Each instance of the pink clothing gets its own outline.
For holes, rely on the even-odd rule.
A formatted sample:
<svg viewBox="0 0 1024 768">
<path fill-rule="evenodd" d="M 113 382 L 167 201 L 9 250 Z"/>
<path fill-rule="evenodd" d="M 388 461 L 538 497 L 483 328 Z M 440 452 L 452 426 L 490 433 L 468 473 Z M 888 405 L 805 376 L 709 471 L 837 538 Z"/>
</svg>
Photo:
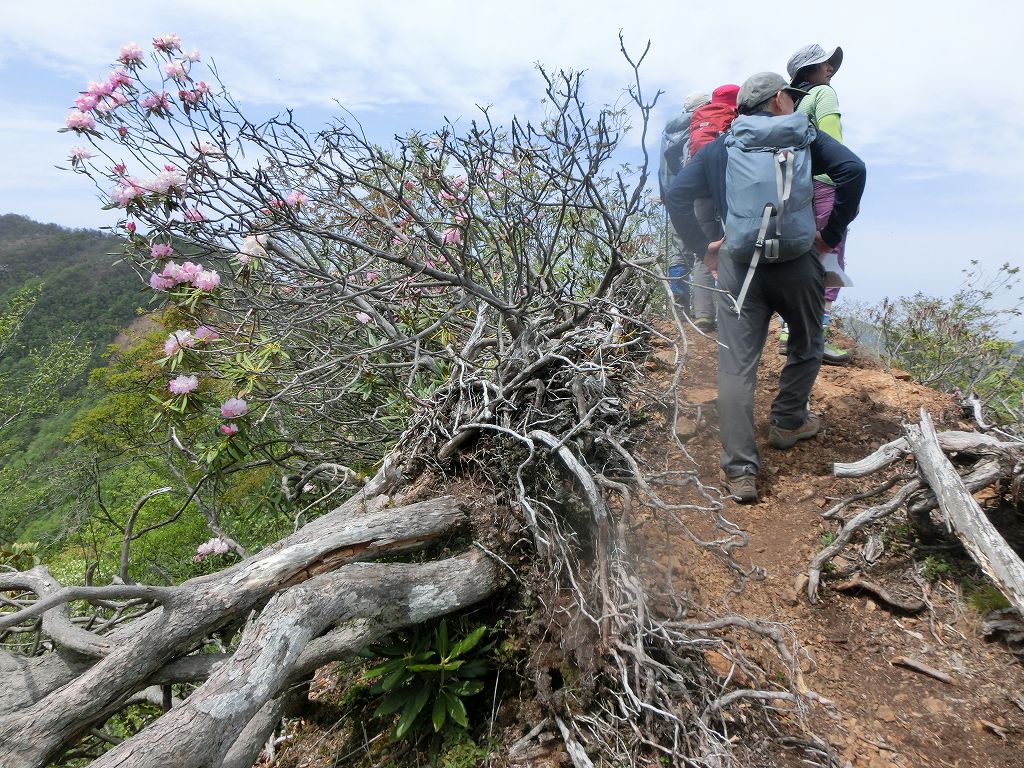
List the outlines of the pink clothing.
<svg viewBox="0 0 1024 768">
<path fill-rule="evenodd" d="M 821 182 L 815 179 L 813 183 L 813 197 L 816 226 L 819 232 L 827 223 L 834 204 L 836 186 Z M 841 268 L 845 269 L 845 250 L 846 232 L 832 252 L 836 254 Z M 836 287 L 825 288 L 824 297 L 826 301 L 835 301 L 840 289 Z"/>
</svg>

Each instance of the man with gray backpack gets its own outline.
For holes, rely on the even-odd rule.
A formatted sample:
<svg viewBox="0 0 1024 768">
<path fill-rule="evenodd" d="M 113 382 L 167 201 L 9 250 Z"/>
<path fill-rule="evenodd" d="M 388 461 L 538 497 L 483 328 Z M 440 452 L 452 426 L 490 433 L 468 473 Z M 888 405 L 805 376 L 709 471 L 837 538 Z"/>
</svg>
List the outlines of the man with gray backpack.
<svg viewBox="0 0 1024 768">
<path fill-rule="evenodd" d="M 741 86 L 737 100 L 738 115 L 729 132 L 707 145 L 674 179 L 664 200 L 676 231 L 718 272 L 719 310 L 718 410 L 722 446 L 721 459 L 724 488 L 742 503 L 756 502 L 760 456 L 755 440 L 753 411 L 756 374 L 773 312 L 778 312 L 789 325 L 788 355 L 771 410 L 769 445 L 784 450 L 819 433 L 821 418 L 808 412 L 808 399 L 822 362 L 824 342 L 821 321 L 826 272 L 817 254 L 835 247 L 858 210 L 867 172 L 861 160 L 839 142 L 815 130 L 803 113 L 794 113 L 796 98 L 804 94 L 776 73 L 764 72 L 752 76 Z M 835 203 L 826 225 L 816 230 L 813 206 L 812 175 L 827 173 L 836 185 Z M 724 224 L 725 238 L 710 243 L 694 214 L 693 201 L 711 196 Z"/>
</svg>

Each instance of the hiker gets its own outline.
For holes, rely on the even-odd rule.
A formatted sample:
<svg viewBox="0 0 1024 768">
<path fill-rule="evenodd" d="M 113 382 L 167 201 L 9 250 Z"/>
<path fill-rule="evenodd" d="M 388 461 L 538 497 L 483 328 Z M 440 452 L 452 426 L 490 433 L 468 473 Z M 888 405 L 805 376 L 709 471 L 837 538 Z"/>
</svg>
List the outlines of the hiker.
<svg viewBox="0 0 1024 768">
<path fill-rule="evenodd" d="M 806 114 L 817 130 L 826 133 L 837 141 L 843 142 L 838 96 L 831 86 L 831 80 L 843 61 L 843 50 L 839 46 L 828 52 L 816 43 L 801 48 L 790 57 L 786 67 L 793 86 L 809 93 L 797 103 L 797 111 Z M 823 362 L 841 366 L 849 361 L 850 353 L 830 340 L 831 308 L 839 293 L 838 285 L 825 288 L 823 319 L 822 323 L 825 335 Z M 814 210 L 817 224 L 822 227 L 831 213 L 836 186 L 826 173 L 814 177 Z M 846 234 L 832 251 L 840 267 L 845 269 L 845 248 Z M 779 336 L 779 352 L 785 354 L 786 332 L 784 327 Z"/>
<path fill-rule="evenodd" d="M 679 172 L 689 156 L 688 150 L 692 112 L 710 102 L 711 97 L 704 91 L 696 91 L 689 94 L 684 101 L 682 113 L 667 124 L 662 134 L 661 161 L 659 171 L 659 185 L 663 202 L 672 181 Z M 696 257 L 692 248 L 688 248 L 675 231 L 670 228 L 670 239 L 668 251 L 668 273 L 673 301 L 677 308 L 688 315 L 690 311 L 690 288 L 689 281 Z"/>
<path fill-rule="evenodd" d="M 729 131 L 698 152 L 672 182 L 665 202 L 673 223 L 685 241 L 705 250 L 704 261 L 718 272 L 718 317 L 719 333 L 718 392 L 722 479 L 727 492 L 745 504 L 757 500 L 756 478 L 761 458 L 755 441 L 753 409 L 756 373 L 774 311 L 790 324 L 788 355 L 771 408 L 769 445 L 784 450 L 819 433 L 821 418 L 808 410 L 808 399 L 822 361 L 823 342 L 822 317 L 825 271 L 818 254 L 836 246 L 858 209 L 865 181 L 865 165 L 851 151 L 825 133 L 816 131 L 803 113 L 794 114 L 795 98 L 804 95 L 776 73 L 762 72 L 745 80 L 736 99 L 739 114 Z M 818 229 L 814 220 L 811 173 L 828 173 L 836 185 L 834 206 L 826 224 Z M 710 196 L 725 227 L 725 238 L 711 242 L 699 225 L 692 205 L 696 199 Z M 778 195 L 779 182 L 785 180 L 789 194 Z"/>
<path fill-rule="evenodd" d="M 690 139 L 687 162 L 705 146 L 727 130 L 736 116 L 736 101 L 739 85 L 727 84 L 718 87 L 712 93 L 710 102 L 694 110 L 690 126 Z M 714 275 L 701 258 L 696 258 L 692 271 L 692 310 L 695 326 L 704 333 L 712 332 L 717 328 L 714 296 L 715 280 Z M 701 198 L 695 201 L 695 213 L 707 237 L 714 241 L 722 237 L 721 223 L 716 214 L 711 198 Z"/>
</svg>

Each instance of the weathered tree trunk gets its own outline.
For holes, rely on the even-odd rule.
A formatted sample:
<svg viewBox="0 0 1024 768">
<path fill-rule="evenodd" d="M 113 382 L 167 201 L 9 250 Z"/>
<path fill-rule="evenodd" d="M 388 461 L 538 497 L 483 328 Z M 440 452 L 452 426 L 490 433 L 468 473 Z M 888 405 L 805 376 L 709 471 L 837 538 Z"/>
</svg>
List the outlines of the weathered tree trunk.
<svg viewBox="0 0 1024 768">
<path fill-rule="evenodd" d="M 97 639 L 113 649 L 94 664 L 55 656 L 25 666 L 4 698 L 7 714 L 0 718 L 0 747 L 4 768 L 33 768 L 43 765 L 88 728 L 117 710 L 137 691 L 163 679 L 208 674 L 210 679 L 181 706 L 169 711 L 152 726 L 104 756 L 98 765 L 219 765 L 250 719 L 293 678 L 310 672 L 322 663 L 355 650 L 397 626 L 442 614 L 476 601 L 494 590 L 497 578 L 489 562 L 475 555 L 415 566 L 363 564 L 359 561 L 415 549 L 458 526 L 463 517 L 454 499 L 448 497 L 398 508 L 384 508 L 385 499 L 359 497 L 283 541 L 225 571 L 184 582 L 154 611 Z M 245 630 L 240 648 L 231 657 L 187 657 L 208 635 L 263 607 L 260 617 Z M 345 634 L 345 626 L 318 639 L 333 623 L 353 621 L 358 632 Z M 18 669 L 12 657 L 4 659 L 5 667 Z"/>
<path fill-rule="evenodd" d="M 929 415 L 922 410 L 920 427 L 908 427 L 908 438 L 920 470 L 937 496 L 939 505 L 954 533 L 974 560 L 1003 593 L 1020 614 L 1024 617 L 1024 563 L 990 522 L 942 451 Z"/>
<path fill-rule="evenodd" d="M 487 558 L 475 553 L 440 562 L 417 565 L 395 564 L 354 564 L 317 577 L 277 594 L 267 605 L 258 619 L 247 628 L 234 655 L 179 707 L 173 709 L 139 735 L 113 748 L 92 764 L 96 768 L 200 768 L 221 763 L 248 722 L 287 685 L 308 643 L 330 625 L 362 618 L 387 629 L 419 622 L 480 600 L 496 588 L 496 573 Z"/>
</svg>

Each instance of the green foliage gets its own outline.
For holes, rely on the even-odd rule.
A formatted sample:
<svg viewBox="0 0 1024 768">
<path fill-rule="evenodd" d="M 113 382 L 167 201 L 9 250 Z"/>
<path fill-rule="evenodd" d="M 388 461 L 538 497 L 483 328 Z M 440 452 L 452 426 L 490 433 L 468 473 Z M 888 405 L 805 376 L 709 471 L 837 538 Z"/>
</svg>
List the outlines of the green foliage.
<svg viewBox="0 0 1024 768">
<path fill-rule="evenodd" d="M 948 560 L 938 555 L 929 555 L 924 560 L 922 564 L 922 576 L 930 582 L 934 582 L 947 575 L 951 572 L 952 566 Z"/>
<path fill-rule="evenodd" d="M 975 260 L 965 272 L 964 285 L 950 298 L 929 297 L 919 293 L 911 297 L 884 301 L 881 305 L 867 310 L 864 319 L 878 334 L 877 349 L 886 362 L 904 369 L 923 384 L 949 391 L 958 391 L 964 395 L 975 394 L 997 423 L 1024 426 L 1022 399 L 1024 392 L 1024 355 L 1019 347 L 1001 336 L 1007 319 L 1021 316 L 1024 297 L 1014 296 L 1020 281 L 1020 268 L 1004 264 L 992 278 L 986 278 Z"/>
<path fill-rule="evenodd" d="M 384 659 L 383 663 L 376 665 L 365 671 L 364 680 L 376 679 L 369 693 L 381 696 L 381 701 L 373 715 L 378 717 L 398 714 L 399 718 L 391 734 L 393 741 L 431 726 L 434 732 L 440 732 L 450 723 L 464 730 L 469 725 L 467 711 L 463 700 L 479 693 L 484 688 L 481 679 L 491 669 L 486 656 L 491 647 L 479 645 L 489 628 L 484 624 L 459 636 L 458 640 L 449 637 L 448 622 L 444 618 L 435 626 L 417 627 L 395 633 L 388 642 L 370 647 L 364 654 L 368 658 Z"/>
<path fill-rule="evenodd" d="M 1010 604 L 1006 598 L 991 582 L 985 581 L 978 582 L 971 580 L 965 580 L 961 585 L 966 603 L 981 615 L 986 615 L 994 611 L 1009 608 Z"/>
<path fill-rule="evenodd" d="M 826 532 L 821 535 L 819 540 L 821 547 L 826 547 L 832 544 L 835 540 L 836 536 L 834 532 Z"/>
<path fill-rule="evenodd" d="M 39 547 L 38 542 L 14 542 L 9 544 L 0 545 L 0 566 L 6 566 L 19 571 L 29 570 L 39 564 L 40 560 L 37 554 Z"/>
<path fill-rule="evenodd" d="M 490 754 L 489 750 L 476 744 L 464 729 L 449 729 L 444 738 L 439 755 L 433 764 L 441 768 L 477 768 L 485 763 Z"/>
</svg>

